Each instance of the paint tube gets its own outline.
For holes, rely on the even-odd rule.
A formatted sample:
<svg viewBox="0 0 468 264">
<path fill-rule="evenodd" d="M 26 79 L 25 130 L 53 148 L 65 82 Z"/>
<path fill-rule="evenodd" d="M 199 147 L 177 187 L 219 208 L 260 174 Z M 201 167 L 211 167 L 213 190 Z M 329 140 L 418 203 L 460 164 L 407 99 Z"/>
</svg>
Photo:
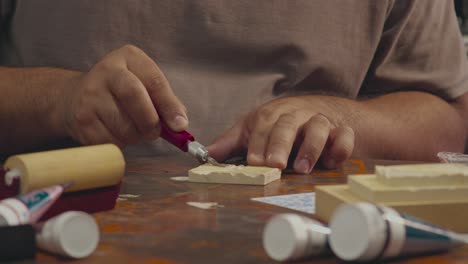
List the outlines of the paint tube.
<svg viewBox="0 0 468 264">
<path fill-rule="evenodd" d="M 0 226 L 8 226 L 25 224 L 37 222 L 54 203 L 60 196 L 63 193 L 64 189 L 71 185 L 71 182 L 66 184 L 56 185 L 28 193 L 23 195 L 19 195 L 13 198 L 10 198 L 0 201 Z"/>
<path fill-rule="evenodd" d="M 37 246 L 42 250 L 70 258 L 85 258 L 92 254 L 96 249 L 99 242 L 99 229 L 95 220 L 91 215 L 78 211 L 68 211 L 50 219 L 44 223 L 39 224 L 36 226 L 37 232 Z"/>
<path fill-rule="evenodd" d="M 263 245 L 266 252 L 271 258 L 277 261 L 285 261 L 301 259 L 309 257 L 323 255 L 330 252 L 328 244 L 328 236 L 330 232 L 329 228 L 325 226 L 317 220 L 294 214 L 280 214 L 270 219 L 264 229 L 263 234 Z"/>
<path fill-rule="evenodd" d="M 400 213 L 389 207 L 380 206 L 369 203 L 358 203 L 354 204 L 343 204 L 335 211 L 331 219 L 330 224 L 331 233 L 330 238 L 330 245 L 333 252 L 341 259 L 347 261 L 358 261 L 377 262 L 383 259 L 441 252 L 460 246 L 466 243 L 465 239 L 461 235 L 438 226 L 433 225 L 419 219 Z"/>
</svg>

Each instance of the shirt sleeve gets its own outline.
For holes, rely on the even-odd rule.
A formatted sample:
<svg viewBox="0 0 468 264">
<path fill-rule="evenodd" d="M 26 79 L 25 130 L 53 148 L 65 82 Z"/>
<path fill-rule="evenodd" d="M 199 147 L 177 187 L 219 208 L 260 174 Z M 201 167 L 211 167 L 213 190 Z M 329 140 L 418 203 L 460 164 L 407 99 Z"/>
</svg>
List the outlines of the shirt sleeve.
<svg viewBox="0 0 468 264">
<path fill-rule="evenodd" d="M 465 49 L 455 13 L 453 0 L 439 0 L 435 1 L 415 0 L 395 0 L 390 6 L 380 41 L 369 69 L 360 91 L 360 96 L 375 96 L 391 92 L 412 90 L 429 92 L 448 100 L 452 100 L 468 91 L 468 67 Z"/>
</svg>

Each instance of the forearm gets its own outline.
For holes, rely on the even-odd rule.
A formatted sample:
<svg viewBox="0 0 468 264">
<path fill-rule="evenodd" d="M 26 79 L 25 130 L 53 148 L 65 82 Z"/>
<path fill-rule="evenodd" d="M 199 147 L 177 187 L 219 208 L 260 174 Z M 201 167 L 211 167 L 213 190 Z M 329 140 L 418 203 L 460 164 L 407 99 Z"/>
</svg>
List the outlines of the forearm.
<svg viewBox="0 0 468 264">
<path fill-rule="evenodd" d="M 12 68 L 0 67 L 0 156 L 23 151 L 33 147 L 38 146 L 52 140 L 66 137 L 65 132 L 57 127 L 56 107 L 60 96 L 60 91 L 70 79 L 78 75 L 78 72 L 60 69 L 48 68 Z"/>
<path fill-rule="evenodd" d="M 355 130 L 356 140 L 353 154 L 355 157 L 389 159 L 412 160 L 435 160 L 437 151 L 452 151 L 463 152 L 466 132 L 463 119 L 455 108 L 445 101 L 435 96 L 420 92 L 398 92 L 363 101 L 352 101 L 343 99 L 338 105 L 341 110 L 341 118 L 337 118 L 337 122 L 351 127 Z"/>
</svg>

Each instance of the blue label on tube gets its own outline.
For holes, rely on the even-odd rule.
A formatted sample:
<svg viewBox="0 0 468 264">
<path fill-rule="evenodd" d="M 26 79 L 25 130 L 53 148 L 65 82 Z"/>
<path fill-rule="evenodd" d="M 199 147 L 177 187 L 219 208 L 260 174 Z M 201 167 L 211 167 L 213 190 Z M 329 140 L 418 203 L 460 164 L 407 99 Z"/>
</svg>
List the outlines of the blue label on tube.
<svg viewBox="0 0 468 264">
<path fill-rule="evenodd" d="M 453 233 L 440 227 L 433 225 L 419 219 L 414 218 L 407 215 L 401 214 L 401 216 L 405 221 L 405 229 L 406 237 L 403 248 L 403 252 L 411 254 L 415 254 L 419 253 L 443 251 L 450 249 L 459 244 L 460 243 L 452 238 Z"/>
<path fill-rule="evenodd" d="M 418 229 L 410 226 L 406 226 L 405 230 L 406 232 L 406 236 L 409 237 L 417 239 L 432 240 L 436 240 L 448 242 L 452 240 L 448 237 L 444 235 L 429 232 L 425 230 Z"/>
<path fill-rule="evenodd" d="M 19 199 L 28 207 L 30 211 L 35 211 L 39 208 L 40 208 L 51 199 L 48 193 L 44 191 L 39 191 L 41 192 L 31 193 L 24 196 L 20 196 Z"/>
</svg>

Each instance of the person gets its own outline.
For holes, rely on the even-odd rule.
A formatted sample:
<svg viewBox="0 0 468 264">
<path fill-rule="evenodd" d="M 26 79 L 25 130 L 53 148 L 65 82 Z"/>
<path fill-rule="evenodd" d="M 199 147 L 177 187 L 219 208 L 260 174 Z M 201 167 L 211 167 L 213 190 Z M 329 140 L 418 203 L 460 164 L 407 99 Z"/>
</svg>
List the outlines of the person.
<svg viewBox="0 0 468 264">
<path fill-rule="evenodd" d="M 386 1 L 358 0 L 350 1 L 212 0 L 190 1 L 169 0 L 123 1 L 64 1 L 58 0 L 30 1 L 0 0 L 1 28 L 0 69 L 0 152 L 4 155 L 25 151 L 69 137 L 82 144 L 116 143 L 130 153 L 143 149 L 156 153 L 167 151 L 161 139 L 146 149 L 147 142 L 158 139 L 161 119 L 174 131 L 188 129 L 204 144 L 214 141 L 209 147 L 210 154 L 219 161 L 244 153 L 249 164 L 285 168 L 292 153 L 296 153 L 292 166 L 297 173 L 309 173 L 319 161 L 325 168 L 335 168 L 351 157 L 408 160 L 434 160 L 438 151 L 464 151 L 468 105 L 468 68 L 452 1 L 390 0 Z"/>
</svg>

